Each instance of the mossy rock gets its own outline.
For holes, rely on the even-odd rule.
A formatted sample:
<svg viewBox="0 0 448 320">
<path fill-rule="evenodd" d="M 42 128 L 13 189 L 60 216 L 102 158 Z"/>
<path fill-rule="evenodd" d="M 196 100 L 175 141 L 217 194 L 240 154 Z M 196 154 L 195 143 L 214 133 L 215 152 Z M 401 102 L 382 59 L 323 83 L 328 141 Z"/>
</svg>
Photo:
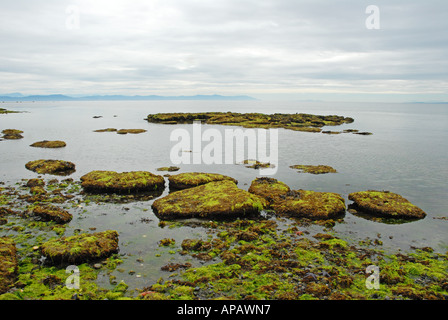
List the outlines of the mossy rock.
<svg viewBox="0 0 448 320">
<path fill-rule="evenodd" d="M 162 219 L 191 218 L 191 217 L 224 219 L 229 218 L 256 215 L 267 206 L 267 201 L 260 197 L 238 188 L 235 183 L 229 180 L 221 180 L 207 183 L 203 185 L 174 192 L 163 198 L 157 199 L 152 206 L 155 214 Z"/>
<path fill-rule="evenodd" d="M 148 130 L 142 129 L 121 129 L 117 131 L 117 134 L 138 134 L 146 132 Z"/>
<path fill-rule="evenodd" d="M 5 237 L 0 237 L 0 294 L 7 292 L 10 287 L 14 284 L 17 275 L 18 269 L 17 250 L 14 242 L 11 238 Z"/>
<path fill-rule="evenodd" d="M 117 231 L 111 230 L 89 234 L 83 234 L 51 240 L 42 244 L 40 248 L 42 255 L 54 264 L 64 264 L 68 263 L 73 264 L 79 264 L 107 257 L 118 251 L 118 235 Z"/>
<path fill-rule="evenodd" d="M 215 181 L 229 180 L 236 184 L 239 182 L 231 177 L 220 174 L 212 173 L 191 172 L 189 173 L 184 173 L 173 175 L 168 178 L 169 182 L 170 189 L 184 189 L 194 187 Z"/>
<path fill-rule="evenodd" d="M 180 168 L 176 166 L 170 166 L 168 167 L 163 167 L 157 168 L 157 171 L 165 171 L 172 172 L 180 170 Z"/>
<path fill-rule="evenodd" d="M 3 139 L 7 139 L 12 140 L 21 139 L 24 137 L 21 135 L 23 132 L 23 131 L 15 129 L 6 129 L 2 131 L 3 135 Z"/>
<path fill-rule="evenodd" d="M 57 140 L 53 141 L 43 140 L 44 141 L 39 141 L 34 143 L 30 145 L 31 147 L 50 148 L 61 148 L 66 146 L 66 143 L 63 141 Z"/>
<path fill-rule="evenodd" d="M 305 173 L 317 174 L 336 173 L 337 171 L 333 168 L 331 166 L 323 165 L 291 165 L 290 168 L 298 170 L 298 172 Z"/>
<path fill-rule="evenodd" d="M 117 132 L 117 129 L 115 128 L 105 128 L 107 129 L 102 129 L 94 130 L 94 132 Z"/>
<path fill-rule="evenodd" d="M 151 114 L 146 117 L 148 122 L 167 124 L 180 123 L 191 123 L 194 121 L 200 121 L 209 124 L 213 124 L 237 126 L 242 126 L 248 128 L 262 128 L 266 129 L 273 128 L 283 128 L 298 131 L 317 132 L 321 132 L 321 127 L 326 126 L 334 126 L 354 122 L 353 118 L 334 115 L 325 116 L 299 113 L 293 114 L 282 114 L 278 113 L 274 114 L 248 113 L 220 112 L 208 112 L 204 113 L 165 113 Z"/>
<path fill-rule="evenodd" d="M 34 215 L 39 217 L 44 221 L 54 221 L 59 224 L 63 224 L 67 223 L 71 221 L 73 217 L 70 213 L 60 208 L 53 206 L 49 205 L 47 206 L 36 206 L 33 210 Z"/>
<path fill-rule="evenodd" d="M 247 168 L 259 169 L 262 168 L 270 168 L 275 167 L 274 165 L 268 162 L 263 162 L 256 160 L 251 159 L 247 159 L 242 162 L 242 163 L 246 165 Z"/>
<path fill-rule="evenodd" d="M 402 196 L 392 192 L 386 191 L 380 191 L 370 190 L 368 191 L 355 192 L 349 194 L 349 199 L 354 201 L 355 206 L 363 212 L 386 218 L 411 219 L 422 219 L 427 216 L 424 211 L 410 202 Z"/>
<path fill-rule="evenodd" d="M 281 197 L 281 201 L 274 203 L 273 208 L 277 213 L 297 217 L 301 217 L 316 220 L 322 220 L 331 219 L 343 215 L 346 210 L 345 201 L 339 194 L 328 192 L 319 192 L 304 190 L 294 190 Z"/>
<path fill-rule="evenodd" d="M 75 172 L 75 164 L 71 162 L 60 160 L 46 160 L 40 159 L 42 160 L 37 160 L 26 163 L 25 167 L 29 170 L 33 171 L 40 174 L 64 175 L 69 175 Z"/>
<path fill-rule="evenodd" d="M 285 195 L 290 191 L 290 187 L 284 183 L 273 178 L 261 177 L 262 178 L 257 178 L 253 181 L 252 181 L 251 185 L 248 190 L 251 193 L 255 194 L 264 198 L 271 204 L 282 199 L 280 197 Z"/>
<path fill-rule="evenodd" d="M 155 191 L 163 189 L 165 185 L 165 181 L 163 177 L 146 171 L 136 171 L 119 173 L 112 171 L 92 171 L 80 178 L 82 187 L 89 191 L 93 192 L 116 193 L 124 193 L 148 191 Z"/>
<path fill-rule="evenodd" d="M 26 184 L 26 186 L 30 188 L 39 186 L 41 187 L 45 186 L 45 182 L 41 179 L 33 178 L 34 179 L 29 179 Z"/>
</svg>

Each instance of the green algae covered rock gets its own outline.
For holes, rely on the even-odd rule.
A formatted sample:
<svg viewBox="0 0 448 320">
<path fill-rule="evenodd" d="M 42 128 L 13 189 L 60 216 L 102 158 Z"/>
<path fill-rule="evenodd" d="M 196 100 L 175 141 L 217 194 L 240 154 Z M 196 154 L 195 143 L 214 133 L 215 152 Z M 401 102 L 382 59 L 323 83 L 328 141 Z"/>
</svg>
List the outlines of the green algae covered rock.
<svg viewBox="0 0 448 320">
<path fill-rule="evenodd" d="M 14 284 L 16 276 L 18 271 L 17 250 L 14 242 L 11 238 L 5 237 L 0 237 L 0 294 L 4 293 Z"/>
<path fill-rule="evenodd" d="M 46 160 L 40 159 L 42 160 L 37 160 L 26 163 L 25 167 L 29 170 L 33 171 L 40 174 L 66 175 L 72 174 L 75 170 L 75 164 L 67 161 L 59 160 Z"/>
<path fill-rule="evenodd" d="M 331 219 L 344 214 L 346 209 L 345 202 L 343 198 L 339 194 L 328 192 L 319 192 L 304 190 L 294 190 L 282 196 L 282 200 L 274 203 L 273 208 L 277 213 L 298 217 L 302 217 L 317 220 Z"/>
<path fill-rule="evenodd" d="M 348 198 L 354 202 L 355 206 L 364 212 L 378 216 L 387 218 L 410 219 L 422 219 L 427 215 L 423 210 L 411 203 L 400 195 L 387 191 L 382 191 L 368 190 L 370 191 L 365 191 L 350 193 Z"/>
<path fill-rule="evenodd" d="M 54 264 L 61 264 L 70 263 L 77 264 L 95 260 L 107 257 L 118 251 L 118 235 L 117 231 L 111 230 L 89 234 L 83 234 L 51 240 L 43 244 L 40 248 L 42 255 L 52 262 Z"/>
<path fill-rule="evenodd" d="M 2 131 L 3 135 L 3 137 L 1 138 L 6 139 L 13 140 L 22 139 L 23 137 L 22 135 L 23 131 L 16 129 L 6 129 Z"/>
<path fill-rule="evenodd" d="M 229 218 L 253 215 L 258 213 L 266 207 L 267 203 L 263 198 L 238 188 L 235 183 L 229 180 L 221 180 L 212 182 L 195 187 L 170 193 L 168 196 L 158 199 L 153 203 L 152 207 L 155 213 L 159 218 L 164 219 L 189 218 L 193 217 L 206 218 Z"/>
<path fill-rule="evenodd" d="M 165 182 L 164 177 L 145 171 L 136 171 L 119 173 L 112 171 L 92 171 L 80 178 L 82 187 L 89 191 L 111 193 L 115 192 L 118 193 L 125 193 L 147 191 L 156 191 L 164 188 Z"/>
<path fill-rule="evenodd" d="M 189 173 L 184 173 L 173 175 L 168 178 L 170 187 L 172 189 L 184 189 L 194 187 L 215 181 L 219 181 L 226 180 L 231 181 L 237 185 L 238 181 L 231 177 L 220 174 L 212 173 L 191 172 Z"/>
<path fill-rule="evenodd" d="M 280 197 L 285 195 L 290 191 L 290 187 L 284 183 L 273 178 L 261 177 L 263 178 L 258 178 L 252 181 L 251 185 L 248 190 L 249 192 L 260 196 L 265 199 L 271 204 L 282 199 Z"/>
<path fill-rule="evenodd" d="M 290 168 L 299 170 L 297 171 L 301 173 L 321 174 L 332 173 L 336 173 L 337 171 L 333 168 L 331 166 L 323 165 L 291 165 Z"/>
<path fill-rule="evenodd" d="M 70 213 L 60 208 L 53 206 L 49 205 L 47 206 L 36 206 L 33 210 L 34 215 L 39 217 L 44 221 L 54 221 L 59 224 L 63 224 L 67 223 L 71 221 L 73 217 Z"/>
<path fill-rule="evenodd" d="M 61 148 L 66 146 L 66 143 L 63 141 L 57 140 L 53 141 L 43 140 L 44 141 L 39 141 L 34 143 L 30 145 L 31 147 L 50 148 Z"/>
<path fill-rule="evenodd" d="M 266 129 L 273 128 L 283 128 L 297 131 L 316 132 L 320 132 L 322 127 L 340 125 L 346 123 L 351 123 L 355 120 L 353 118 L 334 115 L 316 115 L 300 113 L 290 114 L 282 114 L 278 113 L 274 114 L 250 113 L 220 112 L 207 112 L 203 113 L 165 113 L 151 114 L 147 116 L 147 122 L 168 124 L 185 123 L 191 123 L 194 121 L 200 121 L 209 124 L 240 126 L 248 128 L 262 128 Z"/>
</svg>

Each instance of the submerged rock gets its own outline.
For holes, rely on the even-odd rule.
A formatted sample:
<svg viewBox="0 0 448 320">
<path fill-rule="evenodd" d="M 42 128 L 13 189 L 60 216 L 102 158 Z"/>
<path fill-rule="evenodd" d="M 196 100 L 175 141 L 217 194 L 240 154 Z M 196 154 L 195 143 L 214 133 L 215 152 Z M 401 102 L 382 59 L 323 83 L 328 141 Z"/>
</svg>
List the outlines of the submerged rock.
<svg viewBox="0 0 448 320">
<path fill-rule="evenodd" d="M 67 161 L 59 160 L 44 160 L 40 159 L 42 160 L 37 160 L 28 162 L 25 166 L 27 169 L 35 172 L 41 174 L 65 175 L 72 174 L 75 170 L 75 164 Z"/>
<path fill-rule="evenodd" d="M 67 263 L 78 264 L 107 257 L 114 253 L 118 252 L 118 235 L 117 231 L 111 230 L 89 234 L 83 234 L 51 240 L 42 244 L 40 248 L 42 255 L 52 262 L 54 264 L 62 264 Z"/>
<path fill-rule="evenodd" d="M 380 191 L 370 190 L 368 191 L 355 192 L 349 194 L 348 198 L 353 201 L 356 207 L 366 213 L 368 213 L 382 217 L 388 218 L 411 219 L 422 219 L 427 215 L 423 210 L 416 206 L 400 195 L 387 191 Z"/>
<path fill-rule="evenodd" d="M 117 129 L 115 128 L 105 128 L 107 129 L 102 129 L 94 130 L 94 132 L 117 132 Z"/>
<path fill-rule="evenodd" d="M 229 180 L 236 184 L 239 182 L 231 177 L 220 174 L 212 173 L 191 172 L 189 173 L 184 173 L 173 175 L 168 178 L 169 182 L 170 189 L 184 189 L 194 187 L 215 181 Z"/>
<path fill-rule="evenodd" d="M 299 170 L 297 171 L 299 172 L 315 174 L 338 173 L 335 169 L 330 166 L 322 165 L 291 165 L 290 168 Z"/>
<path fill-rule="evenodd" d="M 317 220 L 322 220 L 334 218 L 344 214 L 346 209 L 345 202 L 343 198 L 339 194 L 328 192 L 319 192 L 304 190 L 294 190 L 289 192 L 279 201 L 273 204 L 273 209 L 280 214 L 284 214 L 296 217 L 302 217 Z"/>
<path fill-rule="evenodd" d="M 44 141 L 39 141 L 34 143 L 30 145 L 31 147 L 50 148 L 59 148 L 67 146 L 65 145 L 67 144 L 63 141 L 56 140 L 54 141 L 42 140 Z"/>
<path fill-rule="evenodd" d="M 290 187 L 284 183 L 277 180 L 278 179 L 263 177 L 262 178 L 258 178 L 252 181 L 251 185 L 248 190 L 251 193 L 255 194 L 264 198 L 271 204 L 280 200 L 281 200 L 281 196 L 285 195 L 290 191 Z"/>
<path fill-rule="evenodd" d="M 260 197 L 238 188 L 234 182 L 229 180 L 211 182 L 195 187 L 174 192 L 163 198 L 157 199 L 152 206 L 155 214 L 162 219 L 191 218 L 191 217 L 208 218 L 229 218 L 245 216 L 257 214 L 266 207 L 267 201 Z"/>
<path fill-rule="evenodd" d="M 145 191 L 154 191 L 163 189 L 165 185 L 165 181 L 163 177 L 146 171 L 136 171 L 119 173 L 112 171 L 93 171 L 80 178 L 82 187 L 84 187 L 87 191 L 113 193 L 113 192 L 120 193 L 125 193 Z"/>
<path fill-rule="evenodd" d="M 17 249 L 16 249 L 14 241 L 8 237 L 0 237 L 0 295 L 8 291 L 8 290 L 14 283 L 17 275 L 18 269 Z"/>
<path fill-rule="evenodd" d="M 40 217 L 42 220 L 47 221 L 54 221 L 59 224 L 63 224 L 67 223 L 71 221 L 73 217 L 70 213 L 60 208 L 53 206 L 50 205 L 46 206 L 36 206 L 33 210 L 34 215 Z"/>
<path fill-rule="evenodd" d="M 274 165 L 268 162 L 262 162 L 257 160 L 247 159 L 242 162 L 242 163 L 246 165 L 247 168 L 259 169 L 262 168 L 268 168 L 275 167 Z"/>
</svg>

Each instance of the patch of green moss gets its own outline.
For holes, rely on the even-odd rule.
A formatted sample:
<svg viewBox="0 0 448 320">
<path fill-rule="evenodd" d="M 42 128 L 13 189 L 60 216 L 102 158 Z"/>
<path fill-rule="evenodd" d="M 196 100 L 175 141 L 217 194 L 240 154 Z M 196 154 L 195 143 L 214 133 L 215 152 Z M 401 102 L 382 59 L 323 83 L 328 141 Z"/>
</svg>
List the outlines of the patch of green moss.
<svg viewBox="0 0 448 320">
<path fill-rule="evenodd" d="M 296 169 L 300 172 L 315 174 L 338 173 L 335 169 L 330 166 L 324 165 L 293 165 L 289 168 Z"/>
<path fill-rule="evenodd" d="M 33 171 L 40 174 L 66 175 L 72 174 L 75 170 L 75 164 L 67 161 L 59 160 L 37 160 L 26 163 L 25 167 L 29 170 Z"/>
<path fill-rule="evenodd" d="M 184 173 L 172 175 L 168 178 L 170 187 L 170 189 L 174 189 L 177 190 L 190 188 L 205 184 L 210 182 L 228 180 L 233 182 L 236 184 L 238 183 L 237 180 L 231 177 L 220 174 L 213 173 L 191 172 Z"/>
</svg>

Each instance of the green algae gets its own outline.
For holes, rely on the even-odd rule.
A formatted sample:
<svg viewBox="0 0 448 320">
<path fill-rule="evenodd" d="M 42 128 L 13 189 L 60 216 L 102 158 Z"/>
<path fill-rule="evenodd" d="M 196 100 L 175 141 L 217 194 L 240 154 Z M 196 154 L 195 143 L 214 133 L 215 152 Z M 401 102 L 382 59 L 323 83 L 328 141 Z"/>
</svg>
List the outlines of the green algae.
<svg viewBox="0 0 448 320">
<path fill-rule="evenodd" d="M 273 178 L 261 177 L 263 178 L 257 178 L 253 180 L 248 190 L 251 193 L 255 194 L 264 198 L 271 204 L 275 202 L 280 200 L 282 196 L 286 195 L 290 190 L 289 186 L 284 183 Z"/>
</svg>

